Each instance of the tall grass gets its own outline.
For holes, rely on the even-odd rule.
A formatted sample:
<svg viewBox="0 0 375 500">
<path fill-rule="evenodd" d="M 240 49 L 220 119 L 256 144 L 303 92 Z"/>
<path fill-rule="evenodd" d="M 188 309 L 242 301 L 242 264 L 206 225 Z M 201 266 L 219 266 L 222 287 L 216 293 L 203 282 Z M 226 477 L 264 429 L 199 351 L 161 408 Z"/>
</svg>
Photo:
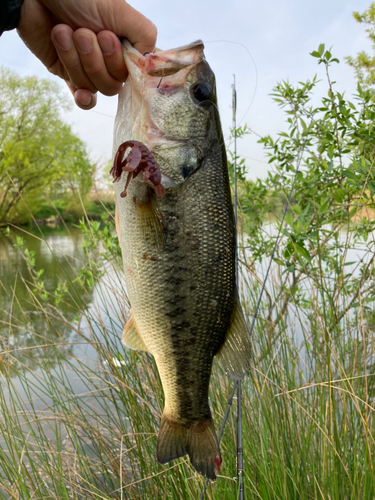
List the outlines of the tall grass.
<svg viewBox="0 0 375 500">
<path fill-rule="evenodd" d="M 354 104 L 336 89 L 328 68 L 339 61 L 321 44 L 312 54 L 326 72 L 327 85 L 318 108 L 313 106 L 310 95 L 318 83 L 317 77 L 295 87 L 284 81 L 275 87 L 273 97 L 286 110 L 288 129 L 275 140 L 270 137 L 261 138 L 273 167 L 265 181 L 247 182 L 245 160 L 238 161 L 239 195 L 244 223 L 240 248 L 240 293 L 243 306 L 250 324 L 264 279 L 280 208 L 293 185 L 293 197 L 253 334 L 253 368 L 243 387 L 243 437 L 245 498 L 249 499 L 276 500 L 344 499 L 367 500 L 375 499 L 374 448 L 375 374 L 374 351 L 375 252 L 374 223 L 362 217 L 353 227 L 351 220 L 362 208 L 374 208 L 374 94 L 358 86 Z M 19 236 L 13 242 L 26 263 L 26 273 L 15 272 L 14 284 L 5 284 L 0 275 L 0 287 L 7 290 L 9 303 L 0 307 L 0 498 L 29 500 L 66 499 L 82 500 L 125 499 L 199 499 L 205 481 L 193 471 L 185 457 L 162 467 L 156 460 L 156 442 L 164 395 L 154 361 L 151 355 L 124 349 L 119 341 L 129 311 L 118 244 L 114 234 L 111 216 L 101 222 L 82 221 L 84 254 L 70 259 L 61 253 L 61 278 L 53 280 L 37 266 L 33 253 Z M 225 500 L 237 498 L 236 461 L 236 406 L 234 401 L 221 443 L 223 466 L 217 482 L 208 486 L 206 499 Z M 211 379 L 210 398 L 216 429 L 221 425 L 233 384 L 215 363 Z M 104 201 L 95 216 L 108 209 L 110 200 Z M 264 217 L 274 210 L 272 224 L 264 224 Z M 237 130 L 237 138 L 249 132 L 245 125 Z M 16 291 L 19 281 L 24 285 L 22 298 Z M 52 254 L 56 253 L 46 237 L 46 243 Z M 233 153 L 228 168 L 233 170 Z M 296 164 L 302 167 L 296 176 Z"/>
<path fill-rule="evenodd" d="M 69 287 L 60 298 L 72 311 L 72 315 L 62 314 L 53 291 L 40 284 L 38 273 L 21 244 L 19 250 L 29 262 L 29 275 L 21 277 L 28 288 L 28 304 L 18 304 L 15 295 L 2 338 L 0 400 L 0 498 L 29 499 L 199 499 L 204 480 L 194 472 L 186 457 L 161 467 L 156 460 L 156 440 L 164 398 L 153 356 L 123 349 L 119 341 L 129 307 L 124 286 L 118 249 L 111 235 L 111 220 L 104 223 L 84 223 L 86 256 L 78 267 L 74 268 L 84 301 L 80 303 Z M 373 240 L 360 248 L 350 232 L 342 233 L 344 259 L 341 264 L 346 273 L 354 277 L 363 276 L 359 291 L 342 286 L 342 277 L 322 267 L 319 281 L 311 281 L 307 275 L 293 288 L 294 273 L 283 274 L 283 268 L 274 263 L 253 336 L 253 370 L 243 385 L 243 433 L 245 498 L 257 499 L 371 499 L 375 498 L 374 451 L 374 314 L 371 307 L 375 250 Z M 208 486 L 206 499 L 236 499 L 238 487 L 236 480 L 236 411 L 235 400 L 221 442 L 223 465 L 217 482 Z M 255 264 L 244 240 L 240 257 L 242 302 L 249 319 L 253 314 L 263 278 L 266 262 Z M 215 364 L 211 381 L 210 398 L 216 429 L 220 426 L 233 384 Z M 19 345 L 14 331 L 22 331 L 24 342 Z M 356 264 L 345 265 L 357 253 Z"/>
</svg>

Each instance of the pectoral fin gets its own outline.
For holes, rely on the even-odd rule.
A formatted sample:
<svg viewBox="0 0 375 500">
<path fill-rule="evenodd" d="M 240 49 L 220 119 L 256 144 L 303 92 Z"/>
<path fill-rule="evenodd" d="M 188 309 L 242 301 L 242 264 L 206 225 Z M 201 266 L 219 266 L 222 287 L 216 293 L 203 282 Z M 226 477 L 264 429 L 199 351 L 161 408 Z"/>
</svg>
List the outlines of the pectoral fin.
<svg viewBox="0 0 375 500">
<path fill-rule="evenodd" d="M 126 346 L 130 348 L 135 350 L 148 351 L 148 350 L 138 330 L 137 326 L 133 317 L 132 316 L 125 326 L 122 336 L 122 343 Z"/>
<path fill-rule="evenodd" d="M 249 374 L 251 366 L 251 345 L 247 327 L 239 300 L 237 299 L 234 306 L 230 325 L 224 343 L 216 355 L 217 359 L 229 377 L 236 380 L 242 379 Z"/>
<path fill-rule="evenodd" d="M 121 242 L 120 225 L 119 214 L 117 206 L 117 204 L 116 203 L 115 210 L 115 227 L 118 237 L 118 239 L 121 247 Z"/>
<path fill-rule="evenodd" d="M 165 241 L 165 230 L 163 217 L 159 209 L 155 194 L 150 190 L 144 200 L 134 199 L 138 227 L 143 234 L 145 241 L 149 240 L 153 242 L 158 248 L 162 247 Z"/>
</svg>

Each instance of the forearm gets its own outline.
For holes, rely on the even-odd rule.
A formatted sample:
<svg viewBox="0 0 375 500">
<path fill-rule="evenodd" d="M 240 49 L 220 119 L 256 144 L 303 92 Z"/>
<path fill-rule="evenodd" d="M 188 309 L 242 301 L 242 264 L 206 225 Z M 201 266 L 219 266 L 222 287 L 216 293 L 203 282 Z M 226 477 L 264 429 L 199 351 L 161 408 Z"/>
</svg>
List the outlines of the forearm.
<svg viewBox="0 0 375 500">
<path fill-rule="evenodd" d="M 23 3 L 23 0 L 0 0 L 0 36 L 5 31 L 11 30 L 16 28 L 19 22 L 22 3 Z"/>
</svg>

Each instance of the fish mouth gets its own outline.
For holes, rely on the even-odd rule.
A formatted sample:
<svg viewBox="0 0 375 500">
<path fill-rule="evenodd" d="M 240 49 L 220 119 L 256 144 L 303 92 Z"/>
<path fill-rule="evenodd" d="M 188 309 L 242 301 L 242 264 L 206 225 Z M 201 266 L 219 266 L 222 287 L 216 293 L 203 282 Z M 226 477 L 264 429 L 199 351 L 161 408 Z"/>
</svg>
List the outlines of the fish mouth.
<svg viewBox="0 0 375 500">
<path fill-rule="evenodd" d="M 159 77 L 170 76 L 182 70 L 183 69 L 200 62 L 204 56 L 204 45 L 202 40 L 198 40 L 184 46 L 165 51 L 161 51 L 154 53 L 150 53 L 145 56 L 145 72 L 152 77 Z"/>
<path fill-rule="evenodd" d="M 140 69 L 149 81 L 149 85 L 159 89 L 161 79 L 175 75 L 178 77 L 173 79 L 173 87 L 183 84 L 186 76 L 190 70 L 190 67 L 198 64 L 205 59 L 204 54 L 204 45 L 202 40 L 198 40 L 183 46 L 163 51 L 159 50 L 151 53 L 141 54 L 132 46 L 128 40 L 124 39 L 123 43 L 125 59 L 129 58 L 132 64 Z M 173 91 L 165 87 L 159 90 L 163 92 Z"/>
</svg>

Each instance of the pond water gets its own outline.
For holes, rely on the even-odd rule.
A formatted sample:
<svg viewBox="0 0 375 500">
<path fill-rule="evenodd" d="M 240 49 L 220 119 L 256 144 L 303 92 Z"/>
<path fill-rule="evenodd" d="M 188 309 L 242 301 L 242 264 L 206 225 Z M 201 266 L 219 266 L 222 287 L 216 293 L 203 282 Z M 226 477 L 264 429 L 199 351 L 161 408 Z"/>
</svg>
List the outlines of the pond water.
<svg viewBox="0 0 375 500">
<path fill-rule="evenodd" d="M 108 333 L 113 331 L 111 352 L 125 353 L 120 341 L 121 333 L 124 324 L 126 308 L 123 299 L 125 294 L 122 288 L 123 284 L 117 275 L 106 274 L 104 284 L 96 286 L 93 290 L 85 292 L 76 279 L 83 264 L 84 254 L 82 247 L 83 235 L 81 229 L 71 225 L 52 228 L 46 227 L 31 229 L 11 229 L 9 236 L 0 231 L 0 373 L 5 377 L 11 376 L 14 390 L 27 400 L 24 387 L 17 374 L 17 370 L 8 370 L 9 359 L 4 360 L 1 351 L 12 351 L 11 363 L 17 362 L 25 368 L 23 372 L 30 382 L 41 374 L 41 369 L 38 365 L 38 355 L 48 359 L 50 371 L 60 366 L 65 351 L 68 359 L 76 358 L 82 360 L 88 368 L 94 367 L 98 359 L 97 351 L 87 339 L 108 342 L 101 335 L 103 324 Z M 22 238 L 35 263 L 33 268 L 37 271 L 44 270 L 40 278 L 48 294 L 48 302 L 54 306 L 54 293 L 60 282 L 65 283 L 68 291 L 56 307 L 60 316 L 55 323 L 46 321 L 42 303 L 37 300 L 32 301 L 29 291 L 34 289 L 26 260 L 17 246 L 17 237 Z M 346 256 L 346 261 L 355 263 L 362 259 L 368 245 L 353 245 Z M 79 377 L 72 377 L 71 384 L 72 391 L 78 394 L 86 390 Z M 295 338 L 303 340 L 301 325 L 296 321 L 293 328 Z M 53 348 L 44 347 L 42 351 L 37 347 L 50 343 L 68 346 L 60 351 Z M 268 260 L 264 260 L 259 267 L 259 276 L 265 276 Z M 95 318 L 85 325 L 85 314 Z M 270 288 L 273 278 L 271 273 L 268 285 Z M 347 272 L 356 265 L 353 264 L 346 268 Z M 51 402 L 46 398 L 43 403 L 47 405 Z M 346 238 L 346 233 L 341 233 L 342 240 Z M 269 231 L 274 231 L 273 226 L 269 225 Z M 310 289 L 307 281 L 303 286 Z"/>
<path fill-rule="evenodd" d="M 30 342 L 30 336 L 23 326 L 30 322 L 37 330 L 38 318 L 42 317 L 42 307 L 36 303 L 31 303 L 29 289 L 34 289 L 27 263 L 20 250 L 16 247 L 17 239 L 21 237 L 35 264 L 34 269 L 38 271 L 43 269 L 40 279 L 44 284 L 47 295 L 57 289 L 59 282 L 65 282 L 69 290 L 70 300 L 59 302 L 59 308 L 68 321 L 72 320 L 76 313 L 72 307 L 72 302 L 77 301 L 77 305 L 82 306 L 82 299 L 79 289 L 78 283 L 74 282 L 78 271 L 82 264 L 83 252 L 81 246 L 82 239 L 81 230 L 73 226 L 45 228 L 41 230 L 28 230 L 12 229 L 9 236 L 0 233 L 0 337 L 4 347 L 4 342 L 20 347 Z M 68 327 L 61 335 L 69 339 L 70 332 Z M 53 303 L 53 296 L 47 299 Z"/>
<path fill-rule="evenodd" d="M 118 420 L 107 423 L 107 428 L 115 428 L 128 419 L 129 412 L 122 411 L 122 405 L 115 395 L 112 399 L 103 397 L 100 376 L 106 367 L 101 356 L 101 362 L 92 341 L 103 342 L 112 359 L 119 353 L 116 361 L 121 364 L 121 377 L 127 382 L 127 354 L 120 342 L 121 332 L 125 320 L 124 285 L 119 274 L 108 272 L 100 284 L 92 290 L 84 290 L 76 279 L 85 257 L 82 248 L 83 236 L 81 230 L 73 226 L 52 228 L 43 227 L 39 230 L 21 230 L 12 229 L 9 236 L 0 232 L 0 406 L 3 398 L 7 406 L 12 409 L 12 393 L 17 394 L 17 418 L 21 426 L 36 413 L 41 422 L 39 430 L 50 443 L 56 443 L 56 429 L 44 423 L 43 418 L 49 416 L 58 405 L 63 406 L 67 401 L 75 411 L 82 410 L 83 414 L 92 415 L 92 421 L 103 413 L 108 420 L 117 415 Z M 46 301 L 54 307 L 54 292 L 60 282 L 65 282 L 68 292 L 56 307 L 56 324 L 51 317 L 51 309 L 47 322 L 42 300 L 32 299 L 29 289 L 34 290 L 27 263 L 20 250 L 16 247 L 17 237 L 22 237 L 36 271 L 44 270 L 40 277 L 49 296 Z M 95 441 L 90 434 L 74 450 L 81 455 L 95 455 Z M 363 256 L 369 244 L 353 246 L 346 256 L 346 262 L 358 262 Z M 0 433 L 0 448 L 9 453 L 10 442 Z M 303 338 L 300 324 L 296 320 L 292 336 Z M 269 261 L 265 260 L 258 268 L 260 278 L 264 276 Z M 61 425 L 62 445 L 67 441 Z M 100 334 L 105 330 L 109 333 L 109 340 Z M 73 447 L 67 444 L 66 452 L 72 453 Z M 268 286 L 272 289 L 271 284 L 275 277 L 271 274 Z M 3 356 L 6 351 L 12 351 L 10 356 Z M 30 413 L 21 414 L 21 407 Z M 56 389 L 49 385 L 46 392 L 47 384 L 56 384 Z M 109 371 L 108 377 L 111 381 L 113 374 Z M 304 358 L 304 347 L 299 355 Z M 104 352 L 104 360 L 109 359 Z M 43 366 L 38 365 L 43 358 Z M 91 382 L 97 385 L 92 389 Z M 306 282 L 306 291 L 310 287 Z"/>
<path fill-rule="evenodd" d="M 12 351 L 12 363 L 16 360 L 27 370 L 27 376 L 29 380 L 40 375 L 42 369 L 38 367 L 38 355 L 32 355 L 41 345 L 52 344 L 65 346 L 69 358 L 85 359 L 85 365 L 92 368 L 97 360 L 97 352 L 90 343 L 77 333 L 85 334 L 85 320 L 82 316 L 82 310 L 90 313 L 90 309 L 98 307 L 101 292 L 99 287 L 92 291 L 84 292 L 77 279 L 84 255 L 82 244 L 83 237 L 81 229 L 74 226 L 61 226 L 54 228 L 45 227 L 34 229 L 11 229 L 9 236 L 0 231 L 0 374 L 6 377 L 11 374 L 13 388 L 23 397 L 25 393 L 23 385 L 18 379 L 17 370 L 7 371 L 7 364 L 1 356 L 1 352 Z M 48 303 L 55 305 L 54 292 L 60 283 L 65 283 L 67 291 L 55 307 L 59 314 L 55 325 L 53 321 L 46 322 L 42 300 L 33 300 L 29 290 L 35 290 L 26 260 L 17 246 L 17 238 L 22 237 L 25 245 L 35 262 L 35 271 L 45 270 L 39 279 L 44 283 Z M 44 347 L 43 356 L 48 358 L 50 371 L 60 365 L 63 354 L 54 348 Z M 78 393 L 84 392 L 85 388 L 78 377 L 73 377 L 71 383 L 73 391 Z M 100 320 L 106 324 L 110 323 L 110 318 L 102 310 Z M 96 340 L 100 337 L 100 328 L 95 332 Z M 121 325 L 116 324 L 114 328 L 120 332 Z M 119 334 L 117 345 L 121 349 Z M 47 405 L 49 400 L 43 400 Z"/>
<path fill-rule="evenodd" d="M 121 330 L 124 322 L 118 319 L 118 309 L 122 299 L 116 296 L 121 286 L 117 276 L 112 276 L 112 286 L 98 286 L 91 292 L 83 293 L 83 289 L 76 279 L 83 264 L 84 253 L 82 247 L 83 236 L 81 229 L 71 225 L 53 228 L 45 227 L 30 229 L 11 229 L 9 237 L 0 229 L 0 349 L 20 349 L 19 356 L 30 369 L 34 370 L 38 366 L 33 366 L 33 358 L 28 355 L 22 358 L 22 348 L 43 344 L 43 335 L 47 335 L 49 339 L 72 344 L 70 352 L 79 357 L 85 354 L 89 363 L 96 360 L 96 351 L 87 343 L 80 344 L 77 334 L 70 325 L 80 323 L 82 314 L 77 314 L 77 311 L 94 311 L 100 322 L 114 332 L 114 342 L 118 343 L 119 350 L 123 351 L 120 341 Z M 35 262 L 34 270 L 45 270 L 40 278 L 47 292 L 53 294 L 61 282 L 66 284 L 68 291 L 57 307 L 65 322 L 59 321 L 58 332 L 53 330 L 53 324 L 50 332 L 39 333 L 45 328 L 45 318 L 43 314 L 43 307 L 38 303 L 31 303 L 29 289 L 35 289 L 30 280 L 30 272 L 21 251 L 16 247 L 17 237 L 22 237 L 26 248 L 30 251 Z M 347 252 L 346 261 L 358 262 L 363 256 L 367 245 L 358 245 Z M 265 275 L 268 264 L 267 258 L 259 267 L 259 276 Z M 107 305 L 113 303 L 112 312 L 102 308 L 103 301 Z M 54 304 L 54 295 L 48 297 L 50 303 Z M 100 327 L 94 336 L 100 338 Z M 79 330 L 84 331 L 84 327 L 81 322 Z M 274 231 L 274 227 L 270 224 L 269 231 Z M 51 351 L 51 367 L 54 354 Z M 0 358 L 0 374 L 3 369 Z M 79 385 L 79 379 L 72 383 Z M 341 238 L 345 238 L 346 234 L 342 233 Z M 105 301 L 102 295 L 106 294 Z"/>
<path fill-rule="evenodd" d="M 13 295 L 17 296 L 19 303 L 23 305 L 28 296 L 26 284 L 22 281 L 22 277 L 27 278 L 29 275 L 26 262 L 21 253 L 15 246 L 17 237 L 22 237 L 27 248 L 34 253 L 35 263 L 35 269 L 45 269 L 41 279 L 45 282 L 46 289 L 55 290 L 60 280 L 72 282 L 75 277 L 76 271 L 80 267 L 83 254 L 81 246 L 82 238 L 82 233 L 80 229 L 73 226 L 61 226 L 54 228 L 43 227 L 39 230 L 35 229 L 11 229 L 9 236 L 0 231 L 0 302 L 3 319 L 5 311 L 10 311 Z M 67 313 L 67 306 L 62 305 L 63 311 Z M 72 289 L 74 293 L 74 284 Z"/>
<path fill-rule="evenodd" d="M 9 409 L 9 414 L 17 413 L 14 423 L 21 426 L 31 420 L 47 421 L 38 429 L 38 423 L 28 424 L 52 443 L 56 443 L 56 428 L 50 426 L 47 418 L 56 403 L 55 399 L 61 398 L 81 408 L 85 414 L 100 415 L 102 411 L 100 394 L 101 382 L 94 374 L 102 373 L 99 355 L 94 343 L 106 342 L 112 357 L 116 352 L 125 357 L 124 348 L 120 341 L 123 324 L 122 317 L 118 312 L 122 297 L 116 295 L 121 287 L 118 278 L 108 273 L 102 283 L 92 290 L 83 288 L 77 280 L 85 256 L 82 248 L 83 236 L 81 229 L 74 226 L 62 226 L 54 228 L 11 229 L 9 236 L 0 230 L 0 405 Z M 44 300 L 37 294 L 31 294 L 35 289 L 27 262 L 19 248 L 21 239 L 28 250 L 34 271 L 44 270 L 39 279 L 44 282 L 44 288 L 47 294 Z M 106 413 L 115 415 L 121 405 L 115 399 L 105 402 Z M 88 437 L 80 445 L 79 452 L 88 455 L 92 454 L 93 442 Z M 60 283 L 65 283 L 67 291 L 56 305 L 54 293 Z M 0 446 L 8 455 L 11 443 L 2 432 L 0 438 Z M 109 343 L 101 334 L 105 329 L 114 333 Z M 46 304 L 50 305 L 47 316 L 45 312 Z M 92 394 L 91 380 L 96 387 Z M 107 286 L 112 284 L 116 279 L 116 286 Z M 118 418 L 126 419 L 124 414 Z M 54 306 L 57 310 L 54 318 Z"/>
</svg>

